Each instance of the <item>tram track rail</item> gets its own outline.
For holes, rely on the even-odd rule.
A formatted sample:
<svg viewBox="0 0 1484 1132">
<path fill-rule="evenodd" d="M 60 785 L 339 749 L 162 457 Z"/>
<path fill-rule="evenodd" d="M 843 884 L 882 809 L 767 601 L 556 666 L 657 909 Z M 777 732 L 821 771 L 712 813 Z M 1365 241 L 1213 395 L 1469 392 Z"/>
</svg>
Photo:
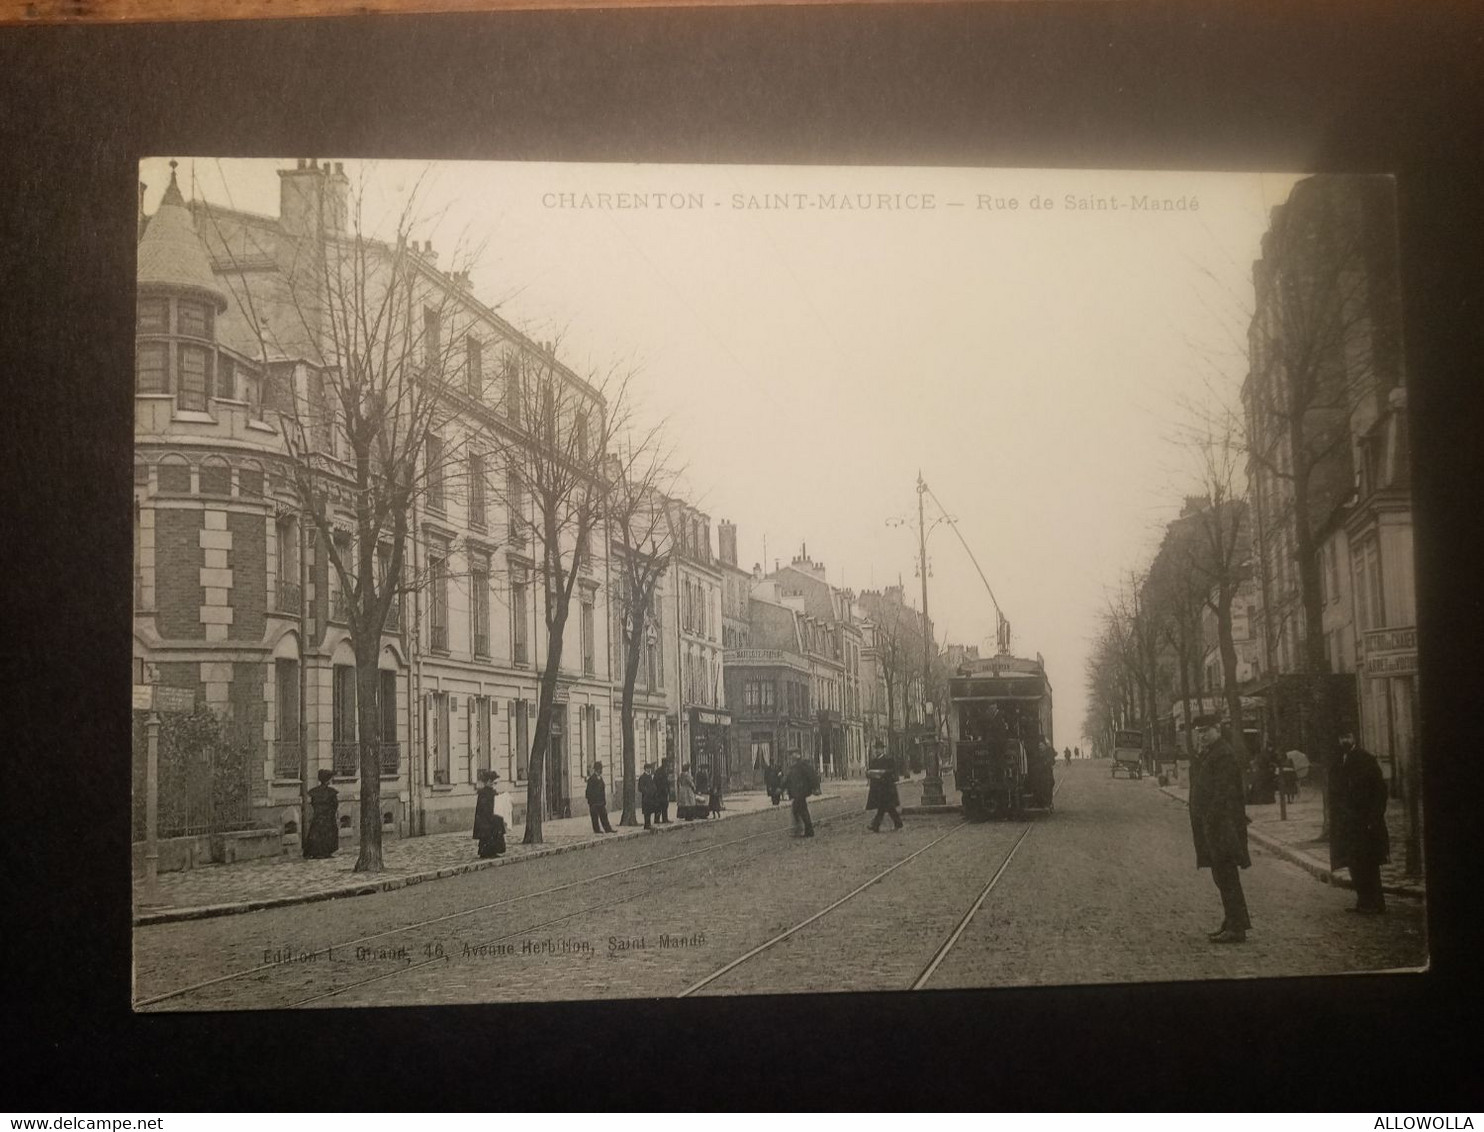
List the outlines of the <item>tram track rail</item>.
<svg viewBox="0 0 1484 1132">
<path fill-rule="evenodd" d="M 887 877 L 948 839 L 966 826 L 979 823 L 964 821 L 953 826 L 950 830 L 874 875 L 848 893 L 709 974 L 678 993 L 679 998 L 689 997 L 774 948 L 875 886 Z M 1037 823 L 1029 820 L 1016 837 L 1000 864 L 931 958 L 910 985 L 909 990 L 922 990 L 955 947 L 974 918 L 986 902 Z M 1053 799 L 1062 784 L 1058 781 L 1053 790 Z"/>
<path fill-rule="evenodd" d="M 767 838 L 785 835 L 788 828 L 773 828 L 741 837 L 733 838 L 527 893 L 481 904 L 331 944 L 314 952 L 328 957 L 337 949 L 345 951 L 481 913 L 494 911 L 638 873 L 667 864 Z M 141 1009 L 178 999 L 260 974 L 287 969 L 293 965 L 280 962 L 265 962 L 133 1001 L 134 1009 Z M 653 894 L 661 885 L 611 900 L 585 906 L 556 918 L 526 926 L 481 944 L 495 943 Z M 405 974 L 446 961 L 445 957 L 402 966 L 390 971 L 287 1004 L 291 1008 L 334 997 L 364 985 Z M 821 825 L 857 815 L 859 811 L 853 807 L 820 816 L 814 824 Z"/>
</svg>

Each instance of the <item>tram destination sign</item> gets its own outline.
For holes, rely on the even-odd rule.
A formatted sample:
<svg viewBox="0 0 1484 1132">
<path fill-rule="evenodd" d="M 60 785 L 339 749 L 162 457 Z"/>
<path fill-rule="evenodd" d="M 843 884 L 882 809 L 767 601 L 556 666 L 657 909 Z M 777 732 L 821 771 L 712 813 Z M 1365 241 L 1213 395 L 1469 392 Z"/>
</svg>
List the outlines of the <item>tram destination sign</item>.
<svg viewBox="0 0 1484 1132">
<path fill-rule="evenodd" d="M 1038 677 L 968 677 L 953 679 L 949 688 L 953 699 L 1028 699 L 1041 697 L 1044 693 L 1042 682 Z"/>
</svg>

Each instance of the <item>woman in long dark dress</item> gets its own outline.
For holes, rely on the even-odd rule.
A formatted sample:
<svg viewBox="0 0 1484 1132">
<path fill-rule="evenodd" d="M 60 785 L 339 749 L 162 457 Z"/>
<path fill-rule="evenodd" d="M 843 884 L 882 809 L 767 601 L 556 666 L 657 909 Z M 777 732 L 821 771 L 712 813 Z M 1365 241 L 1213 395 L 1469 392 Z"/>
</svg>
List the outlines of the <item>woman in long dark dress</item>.
<svg viewBox="0 0 1484 1132">
<path fill-rule="evenodd" d="M 495 812 L 496 791 L 493 784 L 498 776 L 494 771 L 480 771 L 479 775 L 480 787 L 476 793 L 476 804 L 474 820 L 473 836 L 478 842 L 478 855 L 482 858 L 496 857 L 504 852 L 503 821 Z"/>
<path fill-rule="evenodd" d="M 328 784 L 334 775 L 330 769 L 323 769 L 318 772 L 319 784 L 308 792 L 311 808 L 311 816 L 303 845 L 303 853 L 306 858 L 319 859 L 332 857 L 338 848 L 338 792 Z"/>
</svg>

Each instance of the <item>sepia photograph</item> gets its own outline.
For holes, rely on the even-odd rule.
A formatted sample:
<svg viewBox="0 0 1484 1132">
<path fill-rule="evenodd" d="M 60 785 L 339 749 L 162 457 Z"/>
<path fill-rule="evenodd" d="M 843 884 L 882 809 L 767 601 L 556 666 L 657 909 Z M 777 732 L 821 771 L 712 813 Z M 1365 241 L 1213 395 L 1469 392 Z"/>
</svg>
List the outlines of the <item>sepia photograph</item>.
<svg viewBox="0 0 1484 1132">
<path fill-rule="evenodd" d="M 133 496 L 132 1008 L 165 1012 L 1071 986 L 1427 970 L 1411 472 L 1394 179 L 1384 175 L 843 166 L 414 161 L 178 155 L 142 159 L 138 174 Z"/>
</svg>

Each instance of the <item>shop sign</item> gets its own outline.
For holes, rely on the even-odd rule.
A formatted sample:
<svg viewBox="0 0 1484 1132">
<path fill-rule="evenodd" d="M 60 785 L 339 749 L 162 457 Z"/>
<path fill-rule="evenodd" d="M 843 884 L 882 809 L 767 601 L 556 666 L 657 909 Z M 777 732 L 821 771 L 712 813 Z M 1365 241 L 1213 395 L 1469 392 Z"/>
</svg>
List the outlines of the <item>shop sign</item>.
<svg viewBox="0 0 1484 1132">
<path fill-rule="evenodd" d="M 1362 675 L 1367 678 L 1380 678 L 1415 675 L 1417 671 L 1416 627 L 1396 627 L 1366 631 L 1362 635 L 1363 655 L 1360 663 Z"/>
<path fill-rule="evenodd" d="M 695 725 L 716 726 L 726 725 L 729 721 L 727 717 L 714 712 L 692 709 L 692 720 Z"/>
<path fill-rule="evenodd" d="M 154 685 L 154 704 L 155 710 L 166 713 L 173 712 L 189 713 L 195 709 L 195 694 L 193 690 Z"/>
<path fill-rule="evenodd" d="M 153 690 L 153 685 L 143 684 L 145 685 L 133 685 L 133 710 L 140 711 L 152 710 L 154 705 Z"/>
</svg>

